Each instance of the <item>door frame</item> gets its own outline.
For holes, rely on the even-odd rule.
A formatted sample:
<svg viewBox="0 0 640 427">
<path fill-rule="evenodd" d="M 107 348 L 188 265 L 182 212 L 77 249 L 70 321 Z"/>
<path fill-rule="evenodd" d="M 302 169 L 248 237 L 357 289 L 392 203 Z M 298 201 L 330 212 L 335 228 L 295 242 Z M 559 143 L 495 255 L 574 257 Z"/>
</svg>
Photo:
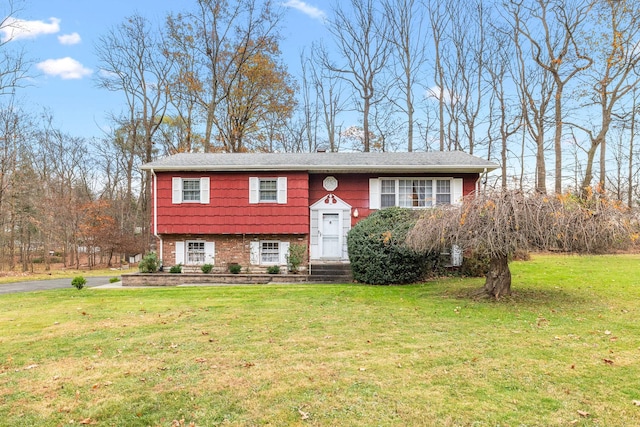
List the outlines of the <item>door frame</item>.
<svg viewBox="0 0 640 427">
<path fill-rule="evenodd" d="M 324 197 L 314 203 L 310 207 L 310 260 L 321 260 L 348 261 L 348 257 L 346 247 L 346 234 L 351 228 L 351 206 L 330 192 Z M 336 257 L 323 257 L 322 229 L 323 225 L 323 214 L 338 214 L 338 253 Z"/>
</svg>

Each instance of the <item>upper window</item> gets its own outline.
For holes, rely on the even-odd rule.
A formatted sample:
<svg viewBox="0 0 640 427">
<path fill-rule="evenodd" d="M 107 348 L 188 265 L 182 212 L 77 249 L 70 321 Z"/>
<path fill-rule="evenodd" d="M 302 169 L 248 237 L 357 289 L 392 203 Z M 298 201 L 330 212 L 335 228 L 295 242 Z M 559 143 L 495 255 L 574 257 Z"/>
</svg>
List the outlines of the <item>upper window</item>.
<svg viewBox="0 0 640 427">
<path fill-rule="evenodd" d="M 395 206 L 411 208 L 427 208 L 444 204 L 449 204 L 453 201 L 452 192 L 452 179 L 432 179 L 418 178 L 414 179 L 398 178 L 399 179 L 390 178 L 388 179 L 380 179 L 379 196 L 372 194 L 372 197 L 379 197 L 379 207 L 383 208 Z"/>
<path fill-rule="evenodd" d="M 249 204 L 268 203 L 287 204 L 287 177 L 268 178 L 254 177 L 249 177 Z"/>
<path fill-rule="evenodd" d="M 277 202 L 277 179 L 259 179 L 259 202 Z"/>
<path fill-rule="evenodd" d="M 189 203 L 197 203 L 208 204 L 210 201 L 210 190 L 209 192 L 210 181 L 210 177 L 194 178 L 190 178 L 172 177 L 172 204 Z"/>
<path fill-rule="evenodd" d="M 182 202 L 200 202 L 200 179 L 182 179 Z"/>
</svg>

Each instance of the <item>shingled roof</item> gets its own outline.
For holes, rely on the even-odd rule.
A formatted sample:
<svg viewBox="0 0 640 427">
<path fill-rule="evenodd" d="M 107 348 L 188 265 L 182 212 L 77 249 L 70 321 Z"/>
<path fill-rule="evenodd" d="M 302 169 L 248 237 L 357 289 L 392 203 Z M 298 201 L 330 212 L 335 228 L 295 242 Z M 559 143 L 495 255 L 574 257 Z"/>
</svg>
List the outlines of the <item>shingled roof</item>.
<svg viewBox="0 0 640 427">
<path fill-rule="evenodd" d="M 365 172 L 435 172 L 450 173 L 455 172 L 480 173 L 497 169 L 497 164 L 460 151 L 451 151 L 445 152 L 435 151 L 433 152 L 373 152 L 363 153 L 359 152 L 319 153 L 179 153 L 142 165 L 142 170 L 165 171 L 305 171 L 312 173 Z"/>
</svg>

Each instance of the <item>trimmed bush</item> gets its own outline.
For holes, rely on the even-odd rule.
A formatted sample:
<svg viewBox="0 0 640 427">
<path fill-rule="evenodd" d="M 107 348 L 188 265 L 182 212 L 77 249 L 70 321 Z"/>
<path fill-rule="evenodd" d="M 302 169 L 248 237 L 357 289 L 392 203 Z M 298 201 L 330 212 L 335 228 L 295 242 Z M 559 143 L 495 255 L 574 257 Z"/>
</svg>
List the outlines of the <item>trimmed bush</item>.
<svg viewBox="0 0 640 427">
<path fill-rule="evenodd" d="M 205 264 L 201 266 L 201 271 L 205 274 L 209 274 L 211 273 L 213 269 L 213 265 L 211 264 Z"/>
<path fill-rule="evenodd" d="M 113 277 L 109 279 L 109 281 L 110 283 L 114 283 L 119 281 L 122 280 L 118 277 Z"/>
<path fill-rule="evenodd" d="M 82 276 L 77 276 L 72 279 L 71 285 L 75 287 L 75 288 L 79 290 L 83 289 L 86 284 L 86 279 Z"/>
<path fill-rule="evenodd" d="M 267 268 L 267 272 L 270 274 L 279 274 L 280 272 L 280 267 L 277 265 L 272 265 L 274 266 L 270 266 Z"/>
<path fill-rule="evenodd" d="M 300 265 L 303 263 L 307 250 L 307 246 L 303 244 L 291 244 L 288 251 L 287 258 L 287 263 L 288 271 L 294 273 L 298 273 Z"/>
<path fill-rule="evenodd" d="M 240 273 L 242 268 L 241 265 L 237 264 L 230 264 L 228 268 L 230 273 L 234 274 L 238 274 Z"/>
<path fill-rule="evenodd" d="M 177 265 L 172 266 L 169 271 L 169 273 L 177 274 L 178 273 L 182 273 L 182 266 L 181 264 L 177 264 Z"/>
<path fill-rule="evenodd" d="M 419 253 L 408 247 L 405 242 L 408 231 L 412 229 L 421 212 L 404 208 L 391 207 L 375 212 L 355 225 L 349 232 L 347 236 L 347 243 L 350 262 L 354 279 L 360 282 L 379 285 L 413 283 L 421 280 L 427 270 L 433 268 L 437 257 Z"/>
<path fill-rule="evenodd" d="M 143 257 L 139 264 L 139 271 L 142 273 L 154 273 L 158 271 L 159 265 L 159 261 L 155 253 L 151 252 Z"/>
</svg>

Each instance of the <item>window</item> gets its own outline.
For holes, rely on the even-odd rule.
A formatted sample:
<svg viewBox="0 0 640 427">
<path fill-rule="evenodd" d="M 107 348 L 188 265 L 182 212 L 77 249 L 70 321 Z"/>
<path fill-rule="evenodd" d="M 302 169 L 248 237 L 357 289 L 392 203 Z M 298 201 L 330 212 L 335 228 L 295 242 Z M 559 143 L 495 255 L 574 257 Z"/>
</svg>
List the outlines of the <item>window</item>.
<svg viewBox="0 0 640 427">
<path fill-rule="evenodd" d="M 209 189 L 210 185 L 210 177 L 194 178 L 190 178 L 172 177 L 172 204 L 191 203 L 195 203 L 208 204 L 210 200 L 210 193 Z"/>
<path fill-rule="evenodd" d="M 456 203 L 461 199 L 462 195 L 463 180 L 459 178 L 433 179 L 434 178 L 386 178 L 376 179 L 374 178 L 370 180 L 370 203 L 371 209 L 376 209 L 396 206 L 410 208 L 427 208 L 439 205 Z"/>
<path fill-rule="evenodd" d="M 436 205 L 451 204 L 451 180 L 436 180 Z"/>
<path fill-rule="evenodd" d="M 179 241 L 175 242 L 175 264 L 190 265 L 194 265 L 215 264 L 215 242 L 212 241 L 196 240 L 190 241 Z"/>
<path fill-rule="evenodd" d="M 182 202 L 200 202 L 200 179 L 182 179 Z"/>
<path fill-rule="evenodd" d="M 268 178 L 250 177 L 249 180 L 249 204 L 268 203 L 287 204 L 287 177 Z"/>
<path fill-rule="evenodd" d="M 396 180 L 382 180 L 381 185 L 381 206 L 382 208 L 394 206 L 396 205 L 395 200 L 396 191 L 395 186 Z"/>
<path fill-rule="evenodd" d="M 432 180 L 416 180 L 398 180 L 399 192 L 399 206 L 404 207 L 430 207 L 432 204 L 431 194 L 432 194 Z"/>
<path fill-rule="evenodd" d="M 277 202 L 277 179 L 259 179 L 259 202 Z"/>
<path fill-rule="evenodd" d="M 195 264 L 199 265 L 205 263 L 205 241 L 188 241 L 187 244 L 187 264 L 191 265 Z"/>
<path fill-rule="evenodd" d="M 260 264 L 278 264 L 280 259 L 279 242 L 271 241 L 265 241 L 261 242 L 260 251 Z"/>
<path fill-rule="evenodd" d="M 261 241 L 255 240 L 250 242 L 250 265 L 287 265 L 287 259 L 290 243 L 285 241 L 263 240 Z"/>
</svg>

